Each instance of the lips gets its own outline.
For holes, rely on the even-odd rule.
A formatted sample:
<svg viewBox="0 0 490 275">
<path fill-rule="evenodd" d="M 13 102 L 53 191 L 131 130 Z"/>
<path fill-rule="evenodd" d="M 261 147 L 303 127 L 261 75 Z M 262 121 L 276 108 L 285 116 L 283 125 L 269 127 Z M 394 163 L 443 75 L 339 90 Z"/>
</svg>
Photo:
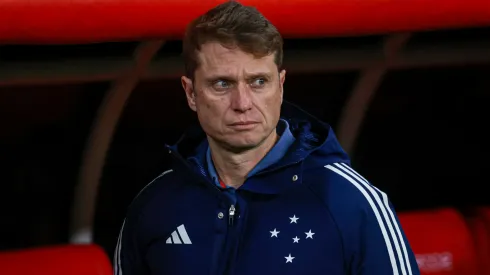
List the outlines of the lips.
<svg viewBox="0 0 490 275">
<path fill-rule="evenodd" d="M 256 128 L 259 123 L 254 121 L 244 121 L 240 122 L 236 122 L 231 124 L 229 124 L 229 127 L 237 131 L 248 131 Z"/>
<path fill-rule="evenodd" d="M 236 122 L 229 125 L 231 126 L 243 126 L 256 124 L 259 122 L 251 121 L 246 121 L 242 122 Z"/>
</svg>

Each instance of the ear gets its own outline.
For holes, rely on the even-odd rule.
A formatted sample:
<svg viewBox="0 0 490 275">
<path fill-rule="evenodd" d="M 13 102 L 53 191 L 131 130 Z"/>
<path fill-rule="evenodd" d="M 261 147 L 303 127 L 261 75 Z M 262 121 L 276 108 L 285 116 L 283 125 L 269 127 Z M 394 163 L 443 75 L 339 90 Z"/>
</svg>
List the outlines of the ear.
<svg viewBox="0 0 490 275">
<path fill-rule="evenodd" d="M 193 83 L 191 79 L 185 76 L 182 76 L 181 79 L 181 83 L 186 95 L 187 101 L 189 106 L 191 110 L 196 111 L 196 95 L 194 90 Z"/>
<path fill-rule="evenodd" d="M 285 71 L 284 69 L 280 71 L 279 76 L 280 84 L 281 100 L 281 105 L 283 100 L 283 95 L 284 91 L 283 86 L 285 81 L 286 75 L 286 69 Z"/>
</svg>

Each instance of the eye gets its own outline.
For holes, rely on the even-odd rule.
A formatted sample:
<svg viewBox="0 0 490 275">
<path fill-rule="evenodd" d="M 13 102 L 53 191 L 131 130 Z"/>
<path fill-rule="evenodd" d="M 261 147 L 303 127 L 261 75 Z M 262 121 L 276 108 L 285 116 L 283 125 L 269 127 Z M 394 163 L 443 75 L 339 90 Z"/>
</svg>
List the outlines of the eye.
<svg viewBox="0 0 490 275">
<path fill-rule="evenodd" d="M 253 86 L 251 87 L 258 88 L 263 87 L 266 83 L 266 79 L 262 78 L 258 78 L 254 79 L 251 85 Z"/>
<path fill-rule="evenodd" d="M 228 89 L 232 86 L 231 85 L 228 81 L 224 80 L 218 80 L 213 83 L 213 87 L 217 90 L 221 90 Z"/>
</svg>

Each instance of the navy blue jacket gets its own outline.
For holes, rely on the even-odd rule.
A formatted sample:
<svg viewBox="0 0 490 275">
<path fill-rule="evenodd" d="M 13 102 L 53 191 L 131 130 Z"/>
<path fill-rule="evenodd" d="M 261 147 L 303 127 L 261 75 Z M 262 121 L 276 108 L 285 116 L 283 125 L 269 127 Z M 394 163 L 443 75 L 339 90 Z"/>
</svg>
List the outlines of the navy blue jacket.
<svg viewBox="0 0 490 275">
<path fill-rule="evenodd" d="M 300 109 L 288 103 L 283 103 L 281 118 L 287 121 L 295 140 L 280 160 L 250 177 L 232 195 L 219 188 L 209 175 L 206 158 L 207 145 L 205 133 L 198 126 L 191 130 L 174 146 L 166 146 L 175 160 L 172 169 L 164 172 L 144 188 L 136 197 L 130 206 L 120 233 L 114 257 L 115 275 L 143 275 L 147 274 L 170 275 L 194 275 L 198 274 L 221 275 L 293 275 L 337 275 L 346 274 L 379 275 L 418 275 L 419 271 L 414 256 L 387 195 L 375 187 L 350 167 L 349 159 L 338 143 L 330 126 L 316 119 Z"/>
</svg>

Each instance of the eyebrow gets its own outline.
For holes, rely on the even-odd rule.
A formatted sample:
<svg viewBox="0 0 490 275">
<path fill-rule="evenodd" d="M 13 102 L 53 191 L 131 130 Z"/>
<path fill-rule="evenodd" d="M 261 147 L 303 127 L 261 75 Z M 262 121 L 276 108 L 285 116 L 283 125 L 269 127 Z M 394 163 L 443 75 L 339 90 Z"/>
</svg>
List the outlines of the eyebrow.
<svg viewBox="0 0 490 275">
<path fill-rule="evenodd" d="M 236 78 L 229 75 L 222 75 L 218 74 L 216 75 L 212 75 L 205 78 L 207 82 L 213 82 L 219 80 L 236 81 Z M 263 77 L 263 78 L 270 79 L 272 78 L 272 74 L 269 72 L 257 72 L 249 74 L 246 77 L 247 80 Z"/>
<path fill-rule="evenodd" d="M 231 80 L 233 81 L 234 79 L 235 78 L 228 75 L 212 75 L 210 76 L 205 77 L 206 80 L 212 82 L 212 81 L 221 80 L 226 80 L 230 81 Z"/>
<path fill-rule="evenodd" d="M 269 72 L 258 72 L 254 73 L 247 75 L 247 80 L 259 78 L 266 78 L 268 80 L 272 78 L 272 74 Z"/>
</svg>

